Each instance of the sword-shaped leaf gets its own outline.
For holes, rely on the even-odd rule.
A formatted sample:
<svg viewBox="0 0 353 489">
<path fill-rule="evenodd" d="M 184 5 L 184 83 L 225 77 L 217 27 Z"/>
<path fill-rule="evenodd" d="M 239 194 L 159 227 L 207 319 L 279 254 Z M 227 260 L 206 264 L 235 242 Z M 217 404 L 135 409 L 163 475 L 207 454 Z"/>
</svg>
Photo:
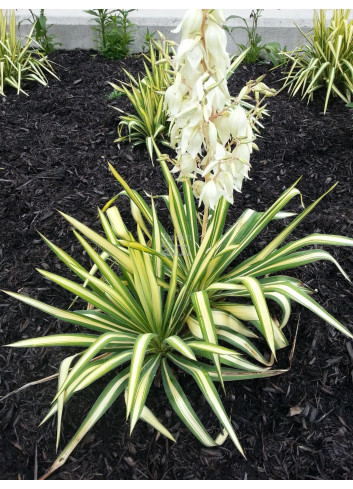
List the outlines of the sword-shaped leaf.
<svg viewBox="0 0 353 489">
<path fill-rule="evenodd" d="M 220 422 L 224 427 L 235 445 L 241 454 L 245 457 L 243 450 L 233 428 L 233 427 L 225 411 L 213 382 L 207 372 L 200 368 L 199 368 L 197 364 L 173 354 L 168 354 L 168 356 L 173 362 L 192 376 L 198 385 L 201 391 Z"/>
<path fill-rule="evenodd" d="M 241 321 L 231 314 L 224 311 L 219 310 L 215 309 L 211 309 L 213 320 L 217 329 L 219 327 L 225 327 L 242 335 L 248 337 L 253 338 L 257 338 L 258 336 L 244 325 Z M 203 338 L 200 326 L 196 318 L 190 315 L 187 319 L 187 323 L 191 332 L 195 337 L 199 338 Z M 214 305 L 217 306 L 217 304 Z"/>
<path fill-rule="evenodd" d="M 115 340 L 119 340 L 120 335 L 116 333 L 105 333 L 98 338 L 82 355 L 78 361 L 75 365 L 71 370 L 70 373 L 56 395 L 53 402 L 57 400 L 58 396 L 66 389 L 79 374 L 82 370 L 92 358 L 112 342 Z"/>
<path fill-rule="evenodd" d="M 186 426 L 203 445 L 211 447 L 216 445 L 216 444 L 207 431 L 192 407 L 175 376 L 173 374 L 165 358 L 162 361 L 162 376 L 164 388 L 170 402 L 175 412 Z"/>
<path fill-rule="evenodd" d="M 282 293 L 291 299 L 294 300 L 310 310 L 323 319 L 329 324 L 347 336 L 353 339 L 353 334 L 343 325 L 330 314 L 311 297 L 299 288 L 289 283 L 275 286 L 275 285 L 271 287 L 271 290 Z"/>
<path fill-rule="evenodd" d="M 192 258 L 195 258 L 199 244 L 199 240 L 197 220 L 197 213 L 195 199 L 193 193 L 191 183 L 189 178 L 183 182 L 184 197 L 185 201 L 185 206 L 186 222 L 188 230 L 188 239 L 189 249 L 192 255 Z"/>
<path fill-rule="evenodd" d="M 167 438 L 169 438 L 171 441 L 176 442 L 176 441 L 169 431 L 165 428 L 150 410 L 147 406 L 144 406 L 141 413 L 140 418 L 141 419 L 152 426 L 154 428 Z"/>
<path fill-rule="evenodd" d="M 59 369 L 58 382 L 58 391 L 65 381 L 68 375 L 71 364 L 73 360 L 77 355 L 72 356 L 68 357 L 62 361 Z M 64 404 L 64 392 L 57 398 L 57 429 L 56 448 L 56 452 L 59 444 L 61 429 L 62 417 L 63 408 Z"/>
<path fill-rule="evenodd" d="M 192 340 L 187 342 L 187 345 L 192 349 L 201 354 L 204 352 L 207 352 L 214 355 L 218 355 L 222 354 L 223 355 L 236 356 L 241 356 L 241 353 L 235 351 L 229 348 L 212 343 L 203 341 L 196 341 Z"/>
<path fill-rule="evenodd" d="M 161 354 L 157 354 L 152 356 L 151 356 L 144 366 L 141 374 L 137 390 L 135 399 L 132 405 L 130 419 L 131 417 L 130 428 L 130 435 L 134 428 L 136 423 L 140 417 L 152 383 L 155 377 L 158 368 L 160 364 Z"/>
<path fill-rule="evenodd" d="M 195 292 L 192 296 L 192 300 L 197 317 L 201 330 L 203 338 L 207 344 L 212 344 L 218 347 L 218 342 L 216 330 L 208 297 L 207 292 L 203 291 L 198 291 L 200 292 Z M 224 389 L 219 358 L 217 352 L 213 351 L 213 362 L 216 368 L 219 373 L 219 379 L 223 388 Z M 211 351 L 207 349 L 202 351 Z"/>
<path fill-rule="evenodd" d="M 66 446 L 57 458 L 46 474 L 41 478 L 42 480 L 47 478 L 55 471 L 64 464 L 72 452 L 85 435 L 111 406 L 124 389 L 126 385 L 129 375 L 128 369 L 126 369 L 118 374 L 107 386 L 103 391 L 89 412 L 84 421 L 71 440 Z"/>
<path fill-rule="evenodd" d="M 157 334 L 151 333 L 144 333 L 146 334 L 139 335 L 136 340 L 133 351 L 133 356 L 132 356 L 130 372 L 127 394 L 127 399 L 126 403 L 127 407 L 127 417 L 128 417 L 135 401 L 137 390 L 138 388 L 141 370 L 144 362 L 145 355 L 147 348 L 151 341 Z"/>
<path fill-rule="evenodd" d="M 175 236 L 175 243 L 173 259 L 173 263 L 170 276 L 170 280 L 167 297 L 164 305 L 163 320 L 163 331 L 168 330 L 169 323 L 174 305 L 175 301 L 175 298 L 177 287 L 178 259 L 179 258 L 178 251 L 178 246 L 177 239 Z"/>
<path fill-rule="evenodd" d="M 259 320 L 261 324 L 264 336 L 268 344 L 273 355 L 275 356 L 275 343 L 272 322 L 265 297 L 259 281 L 253 278 L 249 277 L 239 277 L 233 280 L 244 284 L 247 288 L 250 294 L 258 316 Z"/>
<path fill-rule="evenodd" d="M 132 270 L 130 260 L 128 255 L 118 247 L 113 245 L 113 244 L 88 227 L 77 220 L 61 212 L 60 212 L 66 220 L 76 228 L 84 235 L 98 246 L 105 251 L 112 257 L 117 260 L 118 264 L 125 270 L 131 273 Z"/>
<path fill-rule="evenodd" d="M 309 251 L 298 252 L 283 256 L 279 258 L 268 259 L 265 263 L 259 263 L 255 266 L 253 266 L 253 270 L 246 271 L 247 275 L 259 277 L 259 276 L 271 274 L 280 271 L 298 267 L 324 260 L 330 261 L 331 263 L 335 264 L 344 277 L 350 282 L 351 280 L 343 269 L 335 259 L 328 252 L 321 250 L 307 250 Z"/>
<path fill-rule="evenodd" d="M 118 324 L 115 324 L 109 316 L 104 316 L 108 319 L 105 321 L 81 315 L 77 312 L 66 311 L 47 304 L 36 299 L 9 291 L 2 291 L 10 296 L 16 298 L 22 302 L 38 309 L 58 319 L 101 332 L 109 332 L 113 331 L 117 332 L 122 329 L 127 329 L 122 327 Z M 132 329 L 128 331 L 133 331 Z"/>
<path fill-rule="evenodd" d="M 165 342 L 174 349 L 186 357 L 192 360 L 196 360 L 196 357 L 190 345 L 189 345 L 178 336 L 174 335 L 165 339 Z"/>
<path fill-rule="evenodd" d="M 234 333 L 226 329 L 217 329 L 217 335 L 219 340 L 222 340 L 240 349 L 246 353 L 251 356 L 257 361 L 267 366 L 271 366 L 273 364 L 273 360 L 268 362 L 263 355 L 259 351 L 251 341 L 243 335 Z"/>
<path fill-rule="evenodd" d="M 112 370 L 118 367 L 132 358 L 132 349 L 115 354 L 113 353 L 101 355 L 92 360 L 82 369 L 80 373 L 60 396 L 63 396 L 64 402 L 65 403 L 77 392 L 84 389 L 103 376 Z M 40 424 L 40 425 L 44 424 L 47 420 L 57 412 L 58 408 L 58 400 L 53 403 L 51 408 Z"/>
</svg>

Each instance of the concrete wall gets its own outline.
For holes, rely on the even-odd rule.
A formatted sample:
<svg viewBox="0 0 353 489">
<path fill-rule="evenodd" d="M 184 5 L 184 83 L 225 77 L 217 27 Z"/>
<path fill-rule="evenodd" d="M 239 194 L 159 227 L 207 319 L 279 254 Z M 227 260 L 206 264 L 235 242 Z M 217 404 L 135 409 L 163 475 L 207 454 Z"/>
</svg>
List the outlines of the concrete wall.
<svg viewBox="0 0 353 489">
<path fill-rule="evenodd" d="M 305 33 L 312 28 L 313 9 L 304 10 L 282 9 L 265 9 L 262 13 L 258 23 L 258 30 L 263 42 L 278 41 L 282 47 L 293 48 L 297 45 L 302 43 L 302 36 L 294 24 L 294 21 Z M 94 38 L 95 34 L 91 27 L 96 23 L 92 21 L 92 17 L 81 10 L 73 9 L 46 9 L 45 14 L 48 20 L 48 24 L 53 24 L 50 32 L 56 35 L 58 39 L 63 44 L 62 48 L 67 50 L 78 49 L 95 49 Z M 139 26 L 131 52 L 140 52 L 144 39 L 147 27 L 151 32 L 159 30 L 172 39 L 179 40 L 179 34 L 169 33 L 180 21 L 185 11 L 184 9 L 140 9 L 130 14 L 131 20 Z M 29 32 L 29 22 L 23 20 L 31 16 L 28 10 L 17 10 L 18 21 L 22 21 L 20 28 L 20 33 L 23 37 Z M 226 18 L 230 15 L 238 15 L 246 18 L 250 21 L 249 16 L 252 10 L 225 10 Z M 238 29 L 232 33 L 237 43 L 245 43 L 247 39 L 246 31 Z M 245 25 L 240 19 L 233 19 L 227 23 L 229 27 Z M 234 41 L 230 38 L 228 44 L 228 49 L 231 55 L 237 50 Z M 34 13 L 39 11 L 34 9 Z"/>
</svg>

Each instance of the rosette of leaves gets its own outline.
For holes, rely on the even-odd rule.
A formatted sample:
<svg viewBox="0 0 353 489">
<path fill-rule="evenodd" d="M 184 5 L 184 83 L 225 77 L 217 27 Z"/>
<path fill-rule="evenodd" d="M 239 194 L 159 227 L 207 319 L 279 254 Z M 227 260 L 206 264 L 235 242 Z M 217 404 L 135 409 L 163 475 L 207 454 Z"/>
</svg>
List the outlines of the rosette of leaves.
<svg viewBox="0 0 353 489">
<path fill-rule="evenodd" d="M 11 86 L 17 90 L 17 94 L 22 93 L 28 95 L 23 88 L 23 83 L 27 81 L 34 81 L 46 86 L 48 83 L 47 76 L 48 74 L 58 79 L 53 70 L 51 64 L 43 53 L 43 47 L 35 40 L 33 35 L 35 26 L 33 25 L 25 41 L 16 36 L 16 22 L 15 9 L 9 13 L 0 9 L 0 94 L 5 96 L 4 90 L 6 85 Z"/>
<path fill-rule="evenodd" d="M 283 53 L 286 57 L 289 64 L 289 69 L 284 85 L 292 96 L 298 93 L 309 102 L 313 100 L 315 92 L 320 89 L 326 90 L 324 112 L 325 114 L 331 95 L 337 96 L 347 103 L 351 101 L 353 90 L 353 20 L 349 20 L 350 10 L 335 9 L 328 27 L 326 23 L 326 10 L 314 11 L 313 30 L 306 34 L 297 26 L 305 39 L 305 44 L 290 51 Z"/>
<path fill-rule="evenodd" d="M 143 53 L 145 76 L 136 78 L 131 73 L 124 69 L 124 71 L 130 82 L 120 82 L 120 86 L 114 83 L 110 83 L 116 92 L 126 95 L 133 106 L 135 110 L 135 114 L 126 113 L 120 116 L 120 122 L 118 128 L 118 138 L 114 141 L 119 143 L 128 141 L 133 148 L 141 144 L 145 144 L 152 162 L 153 162 L 154 146 L 153 141 L 169 146 L 169 140 L 164 138 L 169 129 L 169 123 L 167 114 L 163 107 L 164 103 L 164 92 L 173 83 L 173 75 L 168 60 L 164 58 L 166 52 L 173 51 L 173 42 L 167 40 L 161 36 L 160 41 L 150 41 L 149 46 L 149 55 Z M 118 112 L 123 112 L 117 108 Z"/>
<path fill-rule="evenodd" d="M 12 292 L 8 294 L 59 319 L 83 327 L 83 333 L 67 333 L 22 340 L 9 346 L 20 347 L 78 347 L 82 351 L 70 355 L 62 362 L 59 371 L 57 394 L 43 422 L 57 414 L 57 445 L 60 437 L 63 408 L 75 394 L 110 372 L 115 375 L 100 394 L 76 433 L 60 454 L 44 478 L 63 465 L 77 444 L 121 394 L 125 393 L 126 410 L 132 431 L 140 418 L 172 440 L 173 436 L 147 407 L 150 387 L 158 372 L 162 375 L 164 389 L 174 411 L 203 445 L 212 446 L 223 442 L 228 435 L 239 451 L 244 452 L 222 403 L 217 387 L 228 381 L 243 380 L 277 375 L 285 371 L 272 369 L 277 351 L 288 344 L 284 330 L 291 317 L 291 300 L 300 303 L 339 331 L 351 338 L 352 333 L 314 300 L 309 289 L 296 278 L 284 275 L 282 271 L 322 260 L 329 260 L 348 278 L 343 269 L 329 253 L 319 248 L 305 249 L 314 245 L 353 246 L 353 239 L 316 233 L 301 239 L 283 243 L 320 201 L 321 197 L 297 215 L 282 210 L 294 197 L 302 195 L 294 183 L 265 213 L 246 209 L 232 226 L 224 230 L 225 220 L 229 203 L 223 197 L 209 217 L 205 235 L 200 239 L 201 219 L 197 211 L 189 179 L 183 182 L 183 197 L 169 172 L 165 161 L 160 159 L 170 194 L 164 197 L 174 231 L 174 237 L 170 237 L 158 217 L 153 198 L 150 206 L 137 192 L 133 191 L 110 164 L 110 170 L 124 189 L 99 212 L 104 237 L 69 215 L 61 214 L 73 227 L 75 236 L 93 262 L 93 268 L 89 270 L 45 237 L 45 242 L 73 273 L 77 280 L 68 279 L 46 270 L 38 270 L 44 277 L 89 303 L 88 310 L 62 310 L 29 297 Z M 223 432 L 215 440 L 209 435 L 176 378 L 180 369 L 191 376 L 220 422 Z M 242 261 L 241 254 L 272 220 L 293 217 L 283 230 L 258 253 Z M 129 198 L 136 227 L 134 235 L 126 226 L 114 202 L 125 197 Z M 277 302 L 282 312 L 279 321 L 270 313 L 269 302 Z M 262 350 L 263 339 L 268 352 Z"/>
</svg>

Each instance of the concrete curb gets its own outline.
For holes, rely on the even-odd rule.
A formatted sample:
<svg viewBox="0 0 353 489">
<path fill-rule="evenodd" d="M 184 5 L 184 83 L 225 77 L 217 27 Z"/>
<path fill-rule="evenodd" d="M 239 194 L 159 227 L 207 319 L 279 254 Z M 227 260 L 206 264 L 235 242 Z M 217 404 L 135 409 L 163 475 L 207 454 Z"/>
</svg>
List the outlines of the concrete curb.
<svg viewBox="0 0 353 489">
<path fill-rule="evenodd" d="M 264 43 L 274 41 L 279 42 L 282 48 L 285 46 L 289 49 L 301 44 L 303 39 L 294 22 L 305 32 L 309 31 L 312 27 L 313 9 L 299 10 L 288 9 L 274 10 L 269 9 L 263 11 L 258 24 L 258 32 L 262 37 Z M 91 27 L 95 25 L 91 16 L 81 10 L 73 9 L 46 9 L 45 13 L 49 24 L 54 24 L 49 33 L 55 34 L 59 41 L 63 44 L 62 49 L 68 50 L 79 49 L 95 49 L 95 44 L 94 40 L 95 34 Z M 131 20 L 139 26 L 131 49 L 132 53 L 141 52 L 147 27 L 152 32 L 159 30 L 172 39 L 178 40 L 180 35 L 169 32 L 178 25 L 185 11 L 181 9 L 140 9 L 130 14 Z M 30 25 L 26 20 L 30 15 L 29 10 L 17 10 L 17 20 L 22 21 L 19 30 L 20 35 L 24 37 L 29 31 Z M 251 9 L 244 10 L 225 10 L 225 16 L 238 15 L 245 18 L 250 22 L 249 16 Z M 237 43 L 246 43 L 247 35 L 243 29 L 238 29 L 232 33 Z M 229 27 L 244 25 L 241 19 L 233 19 L 227 23 Z M 237 50 L 233 39 L 229 38 L 228 48 L 231 55 Z M 34 12 L 40 12 L 35 8 Z"/>
</svg>

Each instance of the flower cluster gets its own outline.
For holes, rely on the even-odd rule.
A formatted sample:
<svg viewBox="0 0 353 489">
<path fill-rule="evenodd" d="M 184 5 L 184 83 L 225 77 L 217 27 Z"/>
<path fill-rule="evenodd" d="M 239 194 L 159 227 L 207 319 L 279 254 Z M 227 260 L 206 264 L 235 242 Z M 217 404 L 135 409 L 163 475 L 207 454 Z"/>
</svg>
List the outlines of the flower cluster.
<svg viewBox="0 0 353 489">
<path fill-rule="evenodd" d="M 194 193 L 206 207 L 213 209 L 222 195 L 232 204 L 234 190 L 240 192 L 244 178 L 248 178 L 250 166 L 250 156 L 255 146 L 255 125 L 263 110 L 260 104 L 259 94 L 270 97 L 275 93 L 259 80 L 249 82 L 235 99 L 230 96 L 227 85 L 227 77 L 230 67 L 230 58 L 226 50 L 227 38 L 222 25 L 225 21 L 222 11 L 216 9 L 188 10 L 175 32 L 182 30 L 181 42 L 172 61 L 175 72 L 175 83 L 168 88 L 165 94 L 165 105 L 172 123 L 171 128 L 171 143 L 177 154 L 172 172 L 180 172 L 180 178 L 188 177 L 192 179 Z M 257 102 L 255 107 L 246 103 L 250 93 L 254 95 Z"/>
</svg>

